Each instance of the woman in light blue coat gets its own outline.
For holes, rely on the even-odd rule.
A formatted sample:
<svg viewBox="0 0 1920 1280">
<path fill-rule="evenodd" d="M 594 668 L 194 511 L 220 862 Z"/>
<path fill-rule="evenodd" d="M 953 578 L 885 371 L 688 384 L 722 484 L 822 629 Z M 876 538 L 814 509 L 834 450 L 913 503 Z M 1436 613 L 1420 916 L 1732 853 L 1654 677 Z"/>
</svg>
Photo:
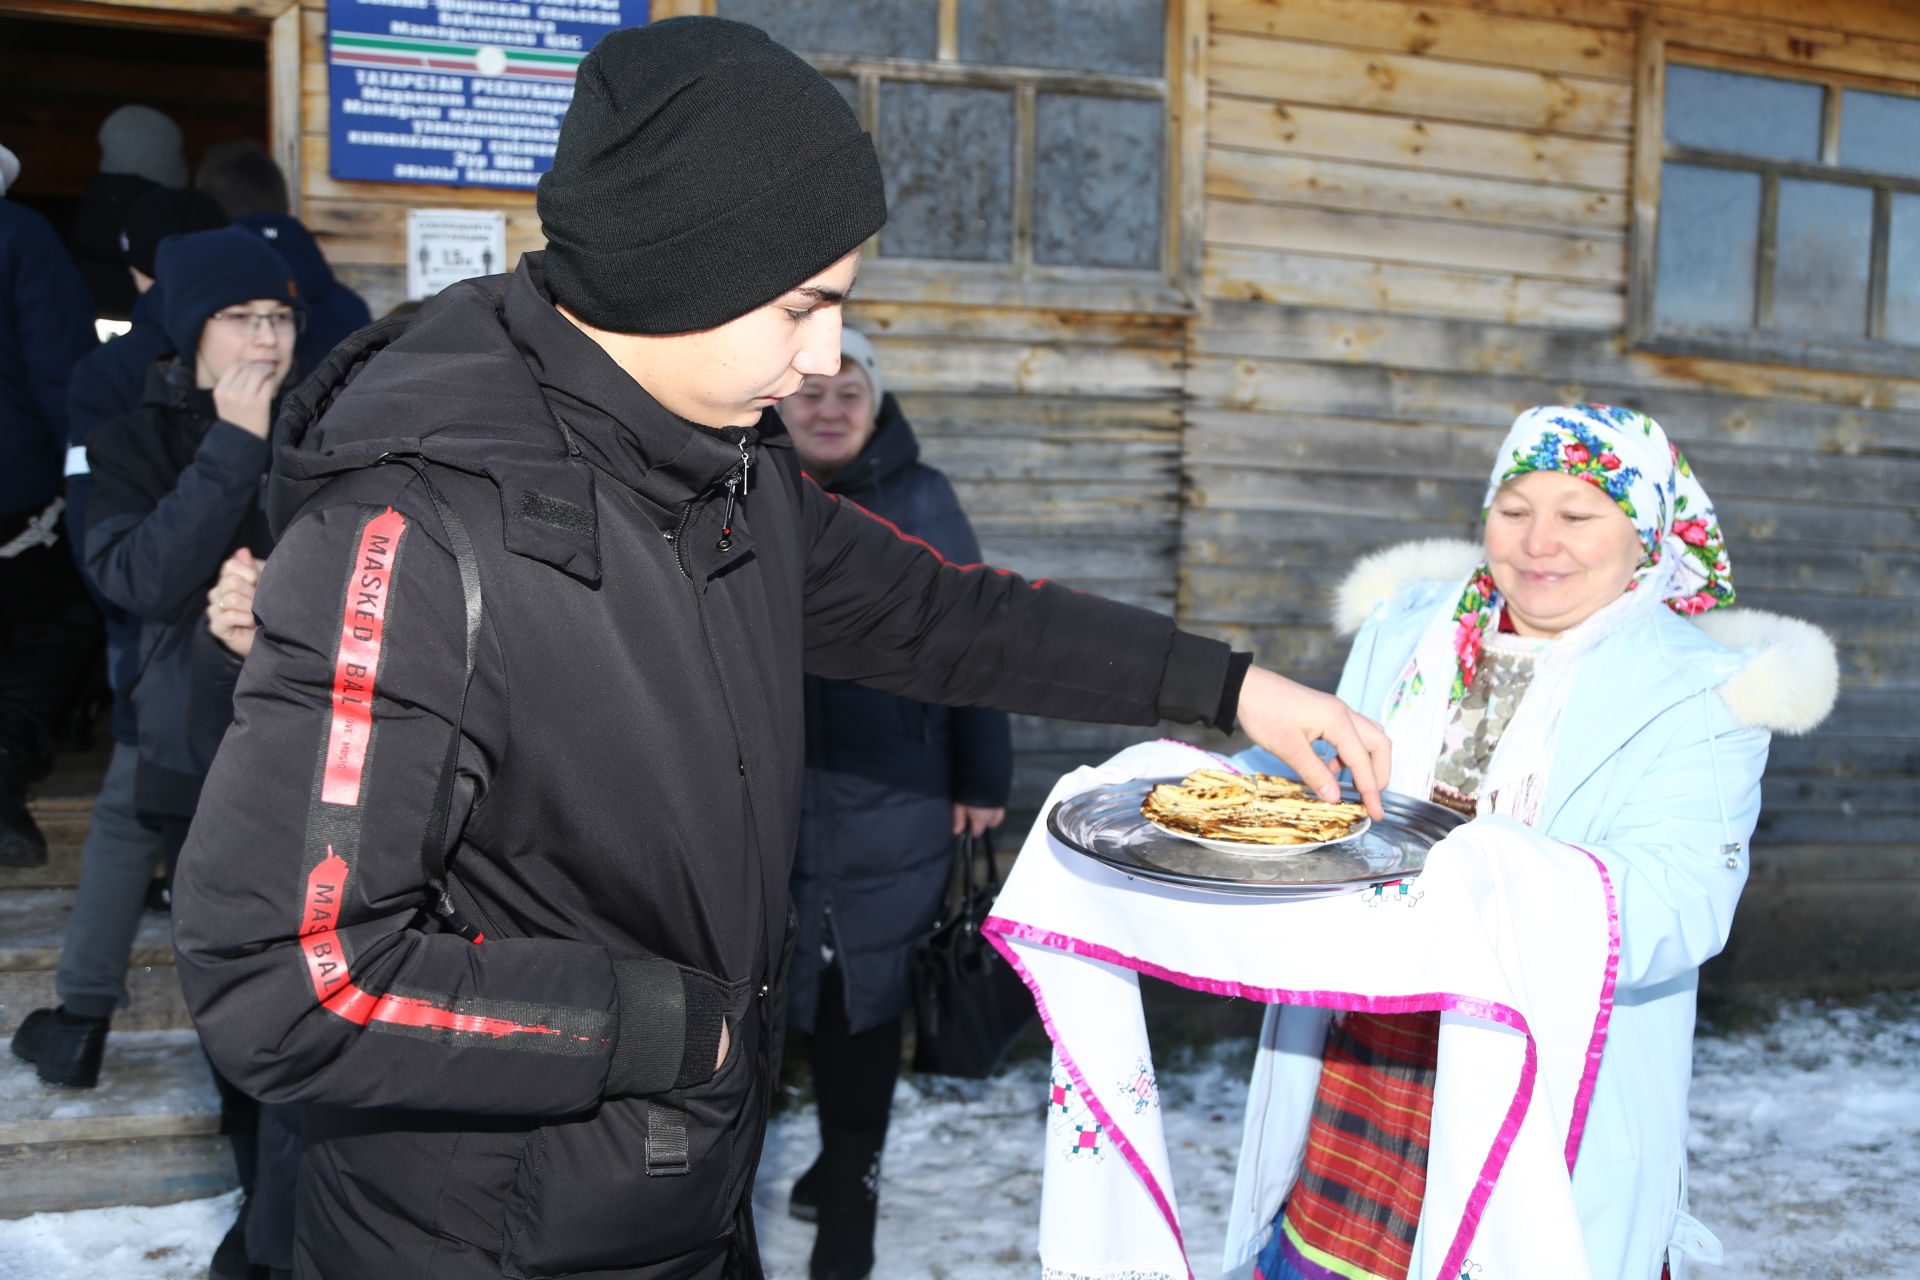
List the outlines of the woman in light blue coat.
<svg viewBox="0 0 1920 1280">
<path fill-rule="evenodd" d="M 1724 611 L 1733 599 L 1730 563 L 1706 494 L 1654 420 L 1629 410 L 1580 405 L 1529 410 L 1516 421 L 1490 478 L 1484 544 L 1425 542 L 1390 549 L 1361 561 L 1337 594 L 1336 626 L 1355 635 L 1338 690 L 1344 702 L 1383 721 L 1395 746 L 1391 788 L 1477 815 L 1503 814 L 1594 854 L 1607 866 L 1621 919 L 1616 1004 L 1572 1181 L 1594 1280 L 1660 1280 L 1664 1266 L 1680 1278 L 1688 1259 L 1717 1260 L 1719 1243 L 1686 1213 L 1687 1100 L 1699 965 L 1724 947 L 1747 871 L 1770 732 L 1806 732 L 1832 707 L 1838 668 L 1828 638 L 1807 623 L 1748 610 Z M 1312 1099 L 1288 1090 L 1276 1015 L 1270 1012 L 1249 1108 L 1249 1135 L 1309 1106 L 1326 1134 L 1369 1133 L 1361 1175 L 1318 1167 L 1312 1144 L 1298 1177 L 1243 1166 L 1233 1237 L 1267 1280 L 1400 1280 L 1417 1231 L 1428 1111 L 1402 1131 L 1367 1112 L 1369 1095 L 1431 1083 L 1431 1051 L 1422 1059 L 1418 1025 L 1384 1020 L 1337 1022 L 1329 1032 L 1320 1089 Z M 1380 1088 L 1329 1096 L 1340 1071 L 1379 1072 Z M 1278 761 L 1255 749 L 1241 763 L 1270 771 Z"/>
</svg>

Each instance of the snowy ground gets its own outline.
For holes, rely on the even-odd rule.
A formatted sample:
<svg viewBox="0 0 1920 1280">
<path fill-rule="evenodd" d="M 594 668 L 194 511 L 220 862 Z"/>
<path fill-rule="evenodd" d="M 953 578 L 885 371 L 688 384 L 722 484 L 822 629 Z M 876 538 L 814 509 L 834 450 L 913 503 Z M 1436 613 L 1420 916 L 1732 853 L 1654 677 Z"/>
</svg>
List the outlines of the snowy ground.
<svg viewBox="0 0 1920 1280">
<path fill-rule="evenodd" d="M 1693 1198 L 1695 1215 L 1717 1230 L 1727 1249 L 1724 1280 L 1854 1280 L 1870 1276 L 1920 1280 L 1920 992 L 1841 1003 L 1796 1000 L 1727 1010 L 1701 1036 L 1694 1089 Z M 983 1280 L 1034 1276 L 1044 1063 L 1032 1058 L 981 1085 L 902 1083 L 887 1153 L 876 1275 L 881 1280 Z M 231 1196 L 161 1208 L 101 1210 L 0 1222 L 0 1280 L 197 1280 L 232 1211 Z M 1236 1040 L 1161 1064 L 1160 1076 L 1176 1179 L 1198 1276 L 1210 1275 L 1220 1247 L 1250 1047 Z M 812 1229 L 785 1216 L 785 1194 L 814 1154 L 813 1111 L 803 1106 L 781 1116 L 771 1134 L 758 1200 L 771 1280 L 802 1280 Z"/>
</svg>

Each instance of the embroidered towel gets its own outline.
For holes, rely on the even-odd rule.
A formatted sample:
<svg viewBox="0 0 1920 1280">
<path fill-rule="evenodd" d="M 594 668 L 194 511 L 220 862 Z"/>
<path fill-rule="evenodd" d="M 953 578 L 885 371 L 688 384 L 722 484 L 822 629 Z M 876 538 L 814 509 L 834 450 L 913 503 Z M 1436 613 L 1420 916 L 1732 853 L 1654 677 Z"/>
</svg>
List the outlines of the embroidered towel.
<svg viewBox="0 0 1920 1280">
<path fill-rule="evenodd" d="M 1320 1010 L 1443 1011 L 1424 1222 L 1410 1275 L 1420 1280 L 1588 1279 L 1569 1177 L 1604 1039 L 1617 963 L 1617 926 L 1611 889 L 1598 860 L 1501 817 L 1471 823 L 1437 846 L 1420 878 L 1382 890 L 1306 902 L 1210 895 L 1129 877 L 1057 843 L 1037 824 L 1009 877 L 986 929 L 1032 989 L 1056 1051 L 1049 1098 L 1040 1246 L 1045 1280 L 1190 1280 L 1195 1274 L 1186 1257 L 1138 989 L 1142 972 L 1200 990 L 1292 1006 L 1277 1027 L 1301 1043 L 1265 1045 L 1256 1075 L 1225 1269 L 1251 1259 L 1299 1164 L 1298 1141 L 1317 1075 L 1313 1029 Z M 1060 779 L 1047 806 L 1090 787 L 1135 777 L 1180 775 L 1218 759 L 1185 744 L 1159 742 L 1130 747 L 1099 768 L 1083 768 Z"/>
</svg>

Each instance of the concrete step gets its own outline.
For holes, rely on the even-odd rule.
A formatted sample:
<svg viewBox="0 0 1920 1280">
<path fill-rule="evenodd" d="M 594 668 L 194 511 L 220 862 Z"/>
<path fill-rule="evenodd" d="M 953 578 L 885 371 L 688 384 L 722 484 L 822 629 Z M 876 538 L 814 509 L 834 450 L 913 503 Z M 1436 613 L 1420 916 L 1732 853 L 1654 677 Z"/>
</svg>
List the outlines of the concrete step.
<svg viewBox="0 0 1920 1280">
<path fill-rule="evenodd" d="M 160 1204 L 218 1194 L 236 1185 L 228 1140 L 219 1135 L 219 1099 L 196 1038 L 191 1031 L 115 1032 L 108 1036 L 100 1086 L 90 1091 L 43 1086 L 29 1063 L 0 1054 L 0 1217 L 127 1204 Z"/>
<path fill-rule="evenodd" d="M 9 1035 L 32 1009 L 57 1003 L 52 982 L 75 894 L 70 888 L 24 888 L 0 891 L 0 1034 Z M 130 962 L 128 984 L 132 1005 L 115 1016 L 115 1032 L 184 1029 L 190 1026 L 174 972 L 170 917 L 146 911 L 142 916 Z"/>
</svg>

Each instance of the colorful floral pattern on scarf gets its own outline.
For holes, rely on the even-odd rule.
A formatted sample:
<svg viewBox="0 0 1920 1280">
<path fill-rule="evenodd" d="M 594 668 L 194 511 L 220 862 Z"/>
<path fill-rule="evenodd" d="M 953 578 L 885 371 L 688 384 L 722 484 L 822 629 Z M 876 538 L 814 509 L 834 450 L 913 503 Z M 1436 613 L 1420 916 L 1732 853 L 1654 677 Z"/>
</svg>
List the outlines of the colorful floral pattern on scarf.
<svg viewBox="0 0 1920 1280">
<path fill-rule="evenodd" d="M 1665 591 L 1665 604 L 1676 613 L 1690 616 L 1733 604 L 1735 597 L 1730 562 L 1713 505 L 1682 454 L 1652 417 L 1635 410 L 1605 405 L 1544 406 L 1521 413 L 1503 442 L 1483 502 L 1483 520 L 1501 484 L 1533 471 L 1555 470 L 1592 483 L 1608 495 L 1635 525 L 1646 555 L 1628 586 L 1629 592 L 1653 583 Z M 1483 562 L 1468 579 L 1454 610 L 1453 650 L 1456 664 L 1448 706 L 1457 707 L 1474 681 L 1485 639 L 1504 608 L 1487 565 Z M 1389 713 L 1418 692 L 1415 682 L 1425 683 L 1416 665 L 1410 663 L 1391 700 Z"/>
</svg>

